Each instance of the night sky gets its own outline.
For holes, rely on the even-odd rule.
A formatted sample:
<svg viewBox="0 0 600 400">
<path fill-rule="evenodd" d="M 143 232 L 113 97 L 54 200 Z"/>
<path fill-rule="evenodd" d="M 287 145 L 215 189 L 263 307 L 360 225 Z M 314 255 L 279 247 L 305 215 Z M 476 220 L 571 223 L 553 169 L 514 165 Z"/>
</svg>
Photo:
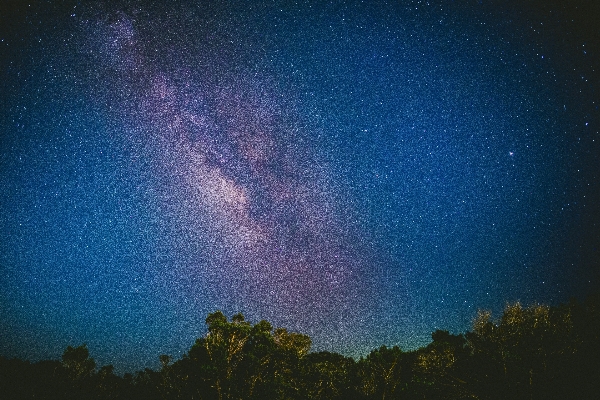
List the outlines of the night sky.
<svg viewBox="0 0 600 400">
<path fill-rule="evenodd" d="M 556 304 L 597 291 L 600 282 L 600 3 L 595 1 L 480 1 L 311 2 L 307 1 L 170 1 L 152 5 L 145 1 L 42 2 L 2 1 L 0 20 L 0 355 L 35 360 L 60 357 L 67 345 L 86 344 L 99 365 L 114 364 L 119 373 L 157 366 L 159 353 L 180 358 L 205 331 L 206 314 L 219 309 L 229 316 L 241 311 L 251 323 L 263 320 L 311 336 L 314 350 L 329 350 L 356 357 L 382 345 L 398 345 L 406 351 L 427 344 L 436 328 L 458 333 L 469 329 L 478 307 L 500 312 L 507 302 Z"/>
</svg>

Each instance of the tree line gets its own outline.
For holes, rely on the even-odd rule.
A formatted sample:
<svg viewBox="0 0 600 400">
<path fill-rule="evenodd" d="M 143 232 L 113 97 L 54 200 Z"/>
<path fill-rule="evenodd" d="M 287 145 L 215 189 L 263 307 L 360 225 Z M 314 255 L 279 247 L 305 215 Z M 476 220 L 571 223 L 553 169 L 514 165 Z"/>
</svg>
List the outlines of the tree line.
<svg viewBox="0 0 600 400">
<path fill-rule="evenodd" d="M 433 331 L 431 344 L 413 351 L 404 351 L 397 347 L 382 346 L 357 360 L 332 352 L 311 352 L 311 339 L 306 335 L 277 328 L 263 320 L 253 325 L 238 313 L 229 320 L 219 311 L 209 314 L 206 320 L 208 331 L 204 337 L 198 338 L 189 351 L 177 361 L 166 355 L 159 356 L 161 366 L 159 370 L 146 369 L 118 377 L 110 364 L 98 369 L 86 346 L 67 347 L 60 360 L 46 360 L 33 363 L 0 357 L 0 397 L 10 399 L 169 399 L 229 400 L 237 399 L 355 399 L 359 400 L 382 399 L 593 399 L 600 398 L 600 296 L 596 295 L 581 302 L 574 300 L 559 306 L 508 304 L 501 315 L 495 319 L 489 311 L 479 311 L 469 332 L 455 335 L 443 330 Z"/>
</svg>

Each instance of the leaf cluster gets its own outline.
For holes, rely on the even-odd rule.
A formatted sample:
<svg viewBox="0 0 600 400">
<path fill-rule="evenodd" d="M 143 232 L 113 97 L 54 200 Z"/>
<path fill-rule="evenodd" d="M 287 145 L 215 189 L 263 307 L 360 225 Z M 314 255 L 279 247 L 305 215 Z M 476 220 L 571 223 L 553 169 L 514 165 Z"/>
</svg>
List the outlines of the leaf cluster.
<svg viewBox="0 0 600 400">
<path fill-rule="evenodd" d="M 518 303 L 508 304 L 500 317 L 495 320 L 491 312 L 479 310 L 470 332 L 457 335 L 441 330 L 433 332 L 430 345 L 407 353 L 398 347 L 381 346 L 358 360 L 330 352 L 310 352 L 311 340 L 307 335 L 278 328 L 263 320 L 253 325 L 239 313 L 229 320 L 220 310 L 206 317 L 207 334 L 197 340 L 183 357 L 175 361 L 168 355 L 159 355 L 160 370 L 145 369 L 134 374 L 116 375 L 112 366 L 104 366 L 98 369 L 85 344 L 77 347 L 68 346 L 60 360 L 48 360 L 35 363 L 0 357 L 0 393 L 8 399 L 193 399 L 218 400 L 261 399 L 295 400 L 306 399 L 456 399 L 596 399 L 600 389 L 600 295 L 582 302 L 572 301 L 557 307 L 537 305 L 525 307 Z"/>
</svg>

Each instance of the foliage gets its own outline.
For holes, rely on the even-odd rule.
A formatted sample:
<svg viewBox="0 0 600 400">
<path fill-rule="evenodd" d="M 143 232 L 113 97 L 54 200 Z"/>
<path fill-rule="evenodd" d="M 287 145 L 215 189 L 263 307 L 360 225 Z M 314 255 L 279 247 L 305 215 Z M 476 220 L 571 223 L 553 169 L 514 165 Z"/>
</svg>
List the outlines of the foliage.
<svg viewBox="0 0 600 400">
<path fill-rule="evenodd" d="M 310 352 L 311 341 L 308 336 L 281 328 L 274 329 L 268 321 L 261 321 L 253 325 L 239 313 L 229 320 L 220 310 L 206 317 L 207 334 L 197 340 L 182 358 L 175 361 L 168 355 L 159 355 L 160 370 L 145 369 L 122 377 L 115 375 L 111 365 L 98 368 L 86 345 L 66 348 L 60 361 L 48 360 L 34 363 L 0 357 L 0 394 L 9 399 L 186 399 L 220 400 L 239 399 L 357 399 L 455 399 L 596 399 L 600 388 L 600 295 L 581 303 L 574 300 L 558 307 L 536 305 L 525 307 L 518 303 L 508 304 L 497 320 L 489 311 L 479 311 L 473 322 L 472 331 L 457 335 L 441 330 L 434 331 L 430 345 L 411 352 L 404 352 L 398 347 L 379 347 L 358 361 L 333 352 Z"/>
<path fill-rule="evenodd" d="M 405 387 L 408 383 L 409 375 L 406 374 L 408 366 L 404 361 L 404 354 L 401 349 L 397 346 L 390 348 L 383 346 L 378 349 L 372 351 L 365 359 L 361 359 L 358 364 L 358 375 L 360 379 L 360 392 L 364 394 L 367 398 L 388 399 L 399 398 L 399 394 Z"/>
</svg>

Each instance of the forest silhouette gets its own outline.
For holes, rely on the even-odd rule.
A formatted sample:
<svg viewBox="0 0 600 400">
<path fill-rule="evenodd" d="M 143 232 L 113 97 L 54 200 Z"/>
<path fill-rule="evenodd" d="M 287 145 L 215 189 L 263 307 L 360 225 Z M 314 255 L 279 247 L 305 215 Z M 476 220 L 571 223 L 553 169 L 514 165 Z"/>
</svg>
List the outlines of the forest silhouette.
<svg viewBox="0 0 600 400">
<path fill-rule="evenodd" d="M 160 370 L 145 369 L 132 374 L 116 375 L 111 364 L 98 369 L 86 346 L 67 347 L 60 360 L 46 360 L 33 363 L 17 359 L 0 358 L 0 398 L 13 399 L 200 399 L 213 400 L 252 399 L 487 399 L 597 399 L 600 394 L 600 294 L 581 301 L 574 300 L 558 306 L 507 304 L 501 316 L 495 319 L 490 312 L 479 310 L 470 331 L 457 336 L 441 329 L 433 332 L 431 344 L 413 351 L 404 351 L 397 347 L 379 347 L 358 360 L 331 352 L 311 352 L 310 336 L 274 327 L 264 320 L 252 325 L 239 313 L 229 320 L 219 311 L 209 314 L 206 320 L 208 333 L 198 339 L 181 359 L 175 361 L 168 355 L 159 355 Z"/>
</svg>

